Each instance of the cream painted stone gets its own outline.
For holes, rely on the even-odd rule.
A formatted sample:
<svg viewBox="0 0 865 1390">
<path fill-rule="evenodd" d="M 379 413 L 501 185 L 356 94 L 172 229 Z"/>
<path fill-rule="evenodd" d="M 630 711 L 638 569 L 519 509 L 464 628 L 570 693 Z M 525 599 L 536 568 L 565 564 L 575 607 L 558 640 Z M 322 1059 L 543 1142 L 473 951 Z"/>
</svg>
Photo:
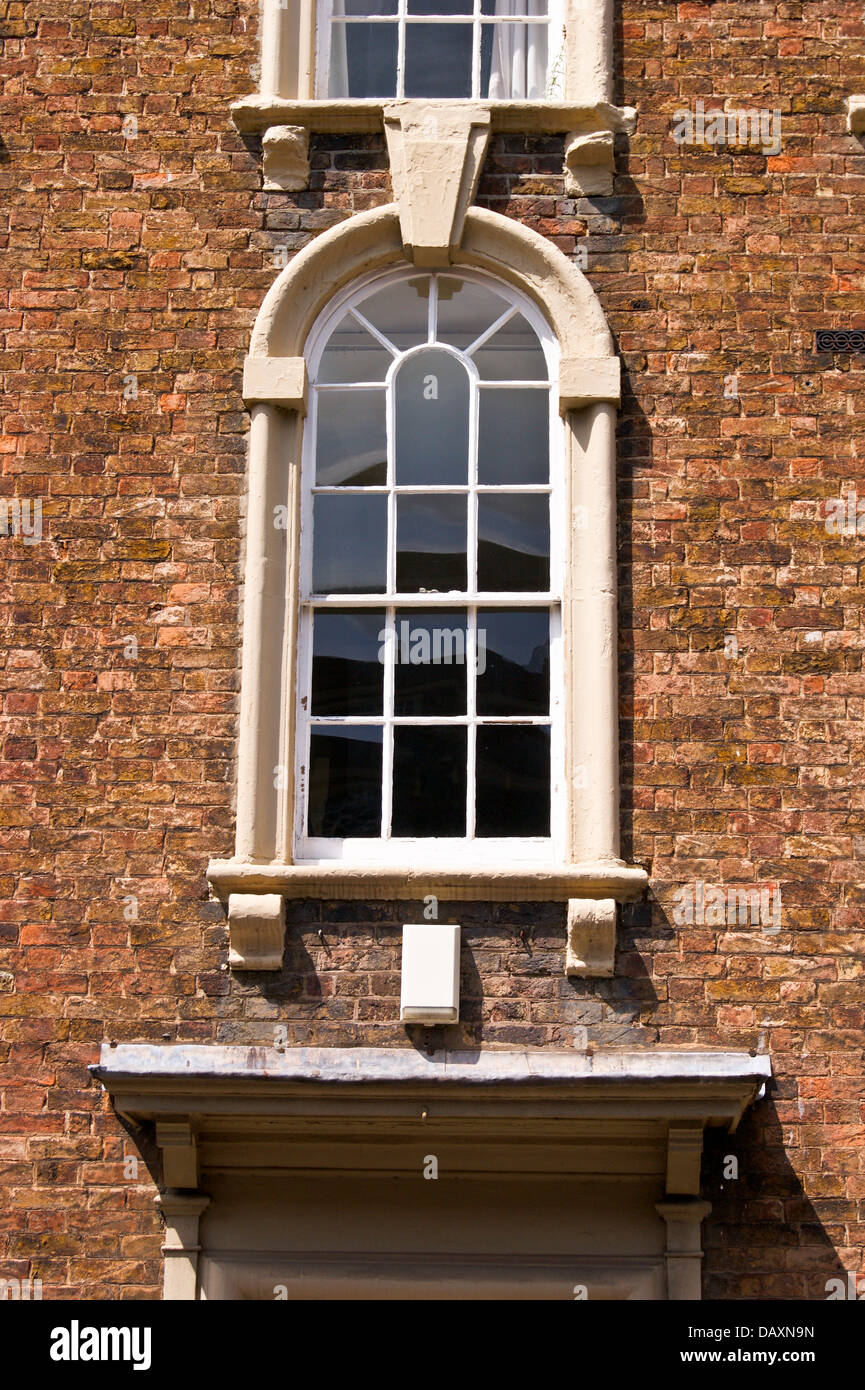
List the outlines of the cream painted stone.
<svg viewBox="0 0 865 1390">
<path fill-rule="evenodd" d="M 565 973 L 570 977 L 608 977 L 613 975 L 616 937 L 616 900 L 609 898 L 600 900 L 588 899 L 573 899 L 568 902 L 567 938 Z"/>
<path fill-rule="evenodd" d="M 703 1256 L 701 1245 L 701 1221 L 711 1212 L 711 1204 L 696 1197 L 685 1197 L 657 1203 L 655 1209 L 666 1223 L 667 1231 L 666 1255 L 667 1299 L 671 1301 L 701 1301 L 701 1269 Z"/>
<path fill-rule="evenodd" d="M 163 1121 L 156 1126 L 156 1142 L 162 1150 L 164 1183 L 169 1188 L 191 1189 L 198 1187 L 198 1161 L 196 1133 L 193 1126 L 187 1121 Z"/>
<path fill-rule="evenodd" d="M 264 186 L 265 191 L 303 191 L 308 187 L 310 171 L 308 154 L 309 132 L 306 127 L 294 125 L 275 125 L 265 131 L 262 139 Z"/>
<path fill-rule="evenodd" d="M 230 894 L 229 901 L 230 962 L 235 969 L 256 970 L 281 970 L 284 949 L 285 927 L 285 902 L 278 894 Z"/>
<path fill-rule="evenodd" d="M 561 359 L 559 381 L 559 402 L 561 411 L 580 409 L 601 400 L 619 403 L 621 395 L 621 363 L 618 357 L 605 357 L 594 359 L 569 357 Z"/>
<path fill-rule="evenodd" d="M 850 95 L 847 99 L 847 122 L 848 130 L 855 135 L 860 136 L 865 135 L 865 95 Z"/>
<path fill-rule="evenodd" d="M 308 382 L 306 363 L 304 357 L 281 357 L 265 358 L 248 356 L 244 363 L 243 394 L 244 403 L 249 407 L 261 402 L 269 402 L 305 415 L 307 410 Z"/>
<path fill-rule="evenodd" d="M 210 1203 L 210 1197 L 198 1193 L 192 1194 L 167 1191 L 155 1199 L 165 1223 L 165 1239 L 161 1248 L 164 1256 L 163 1301 L 191 1301 L 197 1298 L 197 1275 L 200 1250 L 199 1235 L 200 1217 Z"/>
<path fill-rule="evenodd" d="M 615 168 L 614 137 L 610 130 L 602 129 L 591 132 L 571 134 L 567 139 L 565 151 L 565 193 L 571 196 L 610 195 L 613 190 L 613 176 Z"/>
<path fill-rule="evenodd" d="M 383 115 L 394 192 L 406 254 L 417 266 L 432 267 L 447 265 L 462 238 L 465 217 L 476 190 L 490 131 L 490 112 L 481 105 L 438 105 L 427 102 L 405 101 L 385 105 Z"/>
</svg>

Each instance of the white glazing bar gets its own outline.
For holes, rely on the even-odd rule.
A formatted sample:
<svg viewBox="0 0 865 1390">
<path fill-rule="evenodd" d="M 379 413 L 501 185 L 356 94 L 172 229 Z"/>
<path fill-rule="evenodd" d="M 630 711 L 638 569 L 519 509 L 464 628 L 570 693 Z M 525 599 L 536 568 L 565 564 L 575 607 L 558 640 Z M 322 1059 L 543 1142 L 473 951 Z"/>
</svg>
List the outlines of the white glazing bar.
<svg viewBox="0 0 865 1390">
<path fill-rule="evenodd" d="M 404 96 L 405 37 L 407 4 L 407 0 L 398 0 L 398 37 L 396 94 L 399 99 Z"/>
<path fill-rule="evenodd" d="M 438 294 L 438 277 L 434 275 L 430 277 L 428 305 L 428 345 L 434 344 L 436 340 L 437 328 Z"/>
<path fill-rule="evenodd" d="M 384 680 L 383 685 L 383 711 L 384 723 L 382 743 L 382 811 L 381 832 L 383 840 L 391 837 L 392 810 L 394 686 L 395 678 L 395 642 L 392 637 L 385 644 Z M 395 628 L 395 609 L 390 605 L 386 611 L 386 629 L 393 634 Z"/>
<path fill-rule="evenodd" d="M 477 668 L 477 608 L 473 605 L 468 609 L 467 622 L 466 659 L 467 671 L 467 788 L 466 833 L 469 840 L 475 837 L 476 782 L 476 719 L 477 707 L 476 690 Z"/>
<path fill-rule="evenodd" d="M 313 606 L 322 608 L 337 607 L 374 608 L 393 603 L 401 607 L 434 608 L 449 608 L 466 602 L 466 592 L 454 590 L 434 593 L 374 594 L 310 594 L 300 601 L 307 607 Z M 558 595 L 548 591 L 544 593 L 522 591 L 514 592 L 495 592 L 474 594 L 471 601 L 489 607 L 542 606 L 559 601 Z"/>
<path fill-rule="evenodd" d="M 383 346 L 395 357 L 400 356 L 400 350 L 369 321 L 357 308 L 353 308 L 350 313 L 362 327 L 366 330 Z"/>
<path fill-rule="evenodd" d="M 481 74 L 481 25 L 480 21 L 481 9 L 481 0 L 474 0 L 473 15 L 472 60 L 472 95 L 476 101 L 480 96 Z"/>
<path fill-rule="evenodd" d="M 504 313 L 483 333 L 469 346 L 465 350 L 465 355 L 470 356 L 513 317 L 517 312 L 516 307 L 512 306 Z"/>
</svg>

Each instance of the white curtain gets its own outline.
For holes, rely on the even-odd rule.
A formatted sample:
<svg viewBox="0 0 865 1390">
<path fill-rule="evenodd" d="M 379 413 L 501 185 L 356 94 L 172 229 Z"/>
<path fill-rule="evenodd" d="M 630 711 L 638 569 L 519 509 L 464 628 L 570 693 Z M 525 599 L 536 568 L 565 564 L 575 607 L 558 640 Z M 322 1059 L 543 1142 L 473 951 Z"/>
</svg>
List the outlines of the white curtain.
<svg viewBox="0 0 865 1390">
<path fill-rule="evenodd" d="M 505 23 L 495 25 L 489 95 L 490 100 L 525 100 L 542 99 L 546 96 L 548 57 L 548 24 L 523 24 Z M 495 17 L 504 18 L 547 16 L 547 0 L 496 0 Z"/>
<path fill-rule="evenodd" d="M 346 35 L 347 26 L 343 23 L 332 24 L 328 22 L 327 26 L 329 37 L 329 58 L 328 95 L 332 98 L 349 98 L 349 88 Z M 344 0 L 332 0 L 331 14 L 334 19 L 344 18 L 345 13 Z"/>
</svg>

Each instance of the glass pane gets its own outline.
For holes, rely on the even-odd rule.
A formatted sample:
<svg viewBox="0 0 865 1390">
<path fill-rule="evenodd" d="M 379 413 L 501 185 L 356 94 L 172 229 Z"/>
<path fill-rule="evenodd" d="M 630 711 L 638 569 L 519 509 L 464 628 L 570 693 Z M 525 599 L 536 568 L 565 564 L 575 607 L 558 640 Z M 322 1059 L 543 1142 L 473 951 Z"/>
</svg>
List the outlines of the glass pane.
<svg viewBox="0 0 865 1390">
<path fill-rule="evenodd" d="M 515 17 L 530 15 L 535 18 L 548 15 L 548 0 L 481 0 L 481 14 L 485 16 L 494 16 L 511 15 Z"/>
<path fill-rule="evenodd" d="M 548 24 L 526 24 L 512 23 L 490 24 L 484 23 L 482 27 L 481 54 L 481 97 L 493 100 L 532 100 L 545 98 L 547 81 Z"/>
<path fill-rule="evenodd" d="M 462 349 L 467 348 L 507 311 L 509 305 L 501 296 L 483 286 L 447 276 L 439 276 L 438 283 L 437 340 Z"/>
<path fill-rule="evenodd" d="M 383 687 L 386 613 L 382 611 L 329 611 L 316 613 L 314 619 L 311 709 L 312 715 L 381 715 L 383 710 Z"/>
<path fill-rule="evenodd" d="M 448 99 L 467 98 L 471 96 L 472 52 L 473 25 L 469 24 L 410 24 L 406 24 L 404 89 L 406 98 L 443 98 Z"/>
<path fill-rule="evenodd" d="M 469 378 L 465 367 L 454 357 L 443 351 L 433 349 L 408 358 L 399 369 L 395 381 L 395 480 L 398 485 L 466 485 L 468 480 L 469 398 Z"/>
<path fill-rule="evenodd" d="M 504 325 L 478 350 L 473 359 L 482 380 L 548 380 L 548 371 L 545 357 L 536 334 L 523 316 L 518 313 Z"/>
<path fill-rule="evenodd" d="M 335 390 L 318 393 L 317 411 L 316 482 L 318 486 L 352 485 L 357 486 L 385 485 L 387 480 L 387 450 L 385 416 L 386 398 L 384 390 L 356 391 Z"/>
<path fill-rule="evenodd" d="M 478 590 L 483 591 L 547 591 L 549 586 L 549 497 L 545 495 L 481 495 L 478 500 Z"/>
<path fill-rule="evenodd" d="M 348 313 L 340 322 L 332 333 L 319 365 L 317 380 L 322 383 L 383 381 L 394 357 Z"/>
<path fill-rule="evenodd" d="M 488 389 L 479 391 L 478 481 L 483 484 L 543 484 L 549 481 L 550 400 L 548 390 L 518 389 Z"/>
<path fill-rule="evenodd" d="M 392 831 L 393 836 L 465 836 L 466 826 L 467 728 L 411 727 L 394 728 L 394 761 Z"/>
<path fill-rule="evenodd" d="M 342 10 L 346 16 L 355 17 L 396 15 L 398 11 L 398 0 L 342 0 Z M 339 3 L 335 7 L 335 12 L 339 14 Z"/>
<path fill-rule="evenodd" d="M 370 24 L 333 22 L 331 32 L 331 53 L 329 87 L 329 95 L 334 98 L 381 98 L 394 96 L 396 92 L 397 42 L 397 24 L 384 23 Z"/>
<path fill-rule="evenodd" d="M 467 584 L 467 501 L 465 497 L 445 496 L 398 496 L 397 501 L 397 590 L 401 592 L 432 592 L 465 591 Z"/>
<path fill-rule="evenodd" d="M 382 728 L 371 726 L 345 726 L 326 730 L 313 729 L 310 741 L 308 816 L 308 835 L 316 837 L 380 837 L 381 828 Z"/>
<path fill-rule="evenodd" d="M 345 496 L 327 495 L 315 497 L 313 503 L 313 593 L 380 593 L 386 588 L 387 500 L 385 496 L 366 496 L 350 494 Z"/>
<path fill-rule="evenodd" d="M 466 661 L 467 639 L 466 614 L 446 611 L 422 612 L 398 610 L 393 635 L 395 684 L 394 697 L 395 714 L 427 716 L 466 714 Z"/>
<path fill-rule="evenodd" d="M 477 710 L 480 715 L 548 715 L 550 698 L 549 658 L 550 652 L 549 610 L 521 610 L 480 610 L 477 619 Z"/>
<path fill-rule="evenodd" d="M 377 292 L 361 302 L 358 307 L 363 316 L 381 333 L 401 351 L 428 342 L 429 297 L 430 289 L 429 277 L 425 276 L 409 280 L 403 280 Z"/>
<path fill-rule="evenodd" d="M 477 730 L 476 765 L 476 836 L 481 837 L 503 837 L 548 836 L 550 832 L 550 731 L 548 727 L 479 726 Z"/>
<path fill-rule="evenodd" d="M 407 0 L 407 13 L 411 15 L 471 15 L 473 11 L 473 0 Z"/>
</svg>

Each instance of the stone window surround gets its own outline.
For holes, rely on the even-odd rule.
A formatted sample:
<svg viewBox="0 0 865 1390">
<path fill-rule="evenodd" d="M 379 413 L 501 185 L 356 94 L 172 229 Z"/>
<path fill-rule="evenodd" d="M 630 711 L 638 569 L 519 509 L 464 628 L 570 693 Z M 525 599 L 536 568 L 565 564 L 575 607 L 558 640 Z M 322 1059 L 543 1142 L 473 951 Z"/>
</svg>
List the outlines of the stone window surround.
<svg viewBox="0 0 865 1390">
<path fill-rule="evenodd" d="M 279 275 L 261 305 L 245 365 L 244 398 L 251 411 L 235 855 L 209 864 L 208 879 L 219 896 L 229 902 L 230 964 L 246 970 L 280 970 L 285 941 L 285 898 L 414 899 L 434 894 L 446 900 L 568 900 L 568 975 L 611 975 L 614 966 L 616 903 L 641 897 L 648 881 L 645 869 L 622 862 L 619 849 L 615 447 L 615 404 L 619 398 L 620 366 L 602 310 L 586 278 L 555 246 L 515 221 L 470 205 L 481 155 L 469 132 L 450 149 L 454 159 L 443 182 L 405 178 L 399 203 L 354 216 L 314 240 Z M 372 271 L 407 264 L 476 267 L 521 290 L 545 316 L 561 347 L 559 403 L 563 418 L 569 535 L 566 543 L 563 617 L 565 636 L 567 832 L 565 862 L 546 865 L 466 867 L 432 862 L 414 868 L 292 862 L 292 732 L 295 726 L 295 666 L 297 645 L 299 469 L 307 387 L 304 349 L 313 323 L 338 290 Z M 286 508 L 288 530 L 273 525 L 278 508 Z M 398 122 L 398 135 L 409 142 L 413 130 Z"/>
<path fill-rule="evenodd" d="M 265 190 L 299 191 L 307 187 L 309 178 L 308 144 L 310 131 L 380 132 L 388 109 L 421 106 L 428 112 L 481 106 L 493 131 L 566 135 L 565 164 L 566 191 L 571 195 L 600 195 L 612 193 L 615 132 L 633 132 L 636 116 L 632 109 L 613 105 L 613 28 L 614 0 L 564 0 L 564 23 L 566 39 L 563 100 L 550 101 L 422 101 L 315 98 L 315 0 L 262 0 L 260 81 L 258 92 L 232 104 L 232 114 L 239 131 L 262 135 Z"/>
</svg>

